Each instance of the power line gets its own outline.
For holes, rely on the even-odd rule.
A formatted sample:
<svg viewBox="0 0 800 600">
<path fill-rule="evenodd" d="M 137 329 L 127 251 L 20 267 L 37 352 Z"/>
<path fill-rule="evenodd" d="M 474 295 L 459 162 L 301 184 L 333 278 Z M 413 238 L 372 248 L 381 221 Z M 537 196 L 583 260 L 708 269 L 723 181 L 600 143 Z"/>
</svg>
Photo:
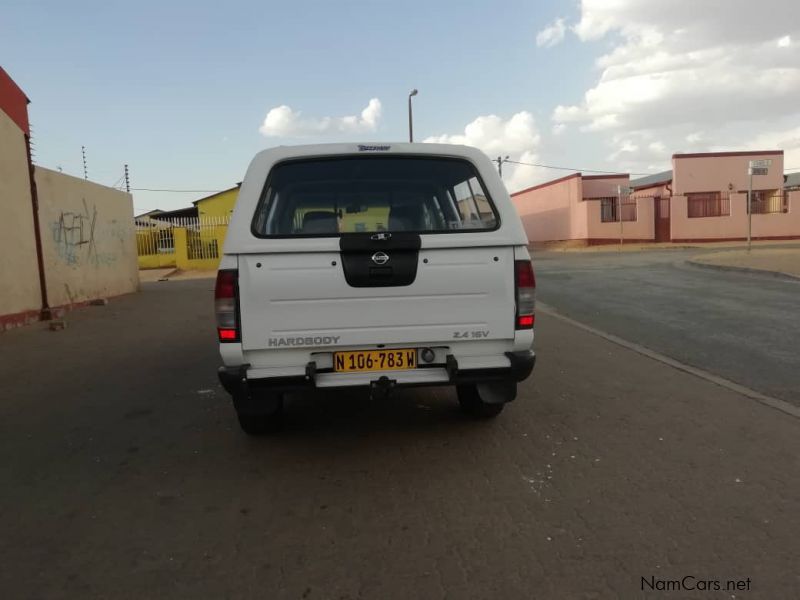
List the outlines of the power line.
<svg viewBox="0 0 800 600">
<path fill-rule="evenodd" d="M 581 172 L 605 174 L 620 174 L 619 171 L 609 171 L 589 169 L 575 168 L 559 166 L 546 165 L 542 164 L 528 163 L 505 159 L 504 162 L 513 164 L 543 168 Z M 631 171 L 630 175 L 634 175 L 645 176 L 655 174 L 653 173 L 632 173 Z"/>
<path fill-rule="evenodd" d="M 117 189 L 120 187 L 119 185 L 122 181 L 124 178 L 124 174 L 120 176 L 110 187 Z"/>
</svg>

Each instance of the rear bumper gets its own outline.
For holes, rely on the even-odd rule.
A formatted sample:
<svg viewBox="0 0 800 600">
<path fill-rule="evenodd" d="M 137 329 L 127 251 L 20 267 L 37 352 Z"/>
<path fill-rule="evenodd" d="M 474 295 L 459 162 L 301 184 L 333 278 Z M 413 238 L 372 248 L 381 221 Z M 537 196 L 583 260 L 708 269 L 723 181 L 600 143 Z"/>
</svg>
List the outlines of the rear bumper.
<svg viewBox="0 0 800 600">
<path fill-rule="evenodd" d="M 219 367 L 218 374 L 223 388 L 232 395 L 248 396 L 252 392 L 262 391 L 284 392 L 325 387 L 380 387 L 385 388 L 448 385 L 458 385 L 495 382 L 520 382 L 529 377 L 535 365 L 536 357 L 532 351 L 504 353 L 510 362 L 510 366 L 502 368 L 470 369 L 459 369 L 457 360 L 450 354 L 447 358 L 447 363 L 442 367 L 447 375 L 437 380 L 429 380 L 422 378 L 418 381 L 398 381 L 386 373 L 371 380 L 362 378 L 357 382 L 337 374 L 317 372 L 314 362 L 307 364 L 305 375 L 282 377 L 259 378 L 255 379 L 247 377 L 248 365 L 233 367 Z M 421 373 L 426 369 L 417 369 Z"/>
</svg>

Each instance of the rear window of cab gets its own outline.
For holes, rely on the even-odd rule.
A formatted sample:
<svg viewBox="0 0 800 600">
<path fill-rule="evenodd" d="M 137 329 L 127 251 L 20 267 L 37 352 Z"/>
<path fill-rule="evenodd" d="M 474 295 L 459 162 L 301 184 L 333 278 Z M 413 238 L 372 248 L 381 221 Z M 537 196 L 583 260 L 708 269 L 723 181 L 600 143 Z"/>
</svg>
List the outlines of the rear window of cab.
<svg viewBox="0 0 800 600">
<path fill-rule="evenodd" d="M 364 232 L 383 232 L 449 233 L 494 230 L 500 225 L 497 212 L 473 164 L 464 159 L 431 157 L 346 156 L 342 157 L 294 160 L 278 163 L 271 170 L 253 220 L 252 231 L 258 237 L 290 237 L 335 236 Z"/>
</svg>

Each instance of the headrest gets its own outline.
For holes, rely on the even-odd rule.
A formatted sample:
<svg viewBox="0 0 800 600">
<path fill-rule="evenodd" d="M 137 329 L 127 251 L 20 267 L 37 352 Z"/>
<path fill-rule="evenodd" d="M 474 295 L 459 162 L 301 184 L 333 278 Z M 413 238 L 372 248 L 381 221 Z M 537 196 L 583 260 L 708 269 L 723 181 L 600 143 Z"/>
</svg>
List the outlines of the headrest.
<svg viewBox="0 0 800 600">
<path fill-rule="evenodd" d="M 327 211 L 311 211 L 304 214 L 303 220 L 302 233 L 336 233 L 338 229 L 337 224 L 337 219 L 335 213 Z"/>
</svg>

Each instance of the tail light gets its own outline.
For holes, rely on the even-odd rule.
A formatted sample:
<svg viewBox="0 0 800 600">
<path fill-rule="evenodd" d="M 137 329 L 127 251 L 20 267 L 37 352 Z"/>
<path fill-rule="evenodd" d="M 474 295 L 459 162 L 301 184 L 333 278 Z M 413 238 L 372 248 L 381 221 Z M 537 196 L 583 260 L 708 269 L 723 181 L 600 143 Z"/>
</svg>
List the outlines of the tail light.
<svg viewBox="0 0 800 600">
<path fill-rule="evenodd" d="M 529 260 L 517 260 L 515 263 L 515 280 L 516 302 L 515 329 L 533 329 L 535 318 L 535 278 L 531 261 Z"/>
<path fill-rule="evenodd" d="M 236 342 L 240 341 L 238 318 L 238 271 L 231 269 L 218 270 L 215 289 L 215 308 L 218 336 L 219 342 Z"/>
</svg>

